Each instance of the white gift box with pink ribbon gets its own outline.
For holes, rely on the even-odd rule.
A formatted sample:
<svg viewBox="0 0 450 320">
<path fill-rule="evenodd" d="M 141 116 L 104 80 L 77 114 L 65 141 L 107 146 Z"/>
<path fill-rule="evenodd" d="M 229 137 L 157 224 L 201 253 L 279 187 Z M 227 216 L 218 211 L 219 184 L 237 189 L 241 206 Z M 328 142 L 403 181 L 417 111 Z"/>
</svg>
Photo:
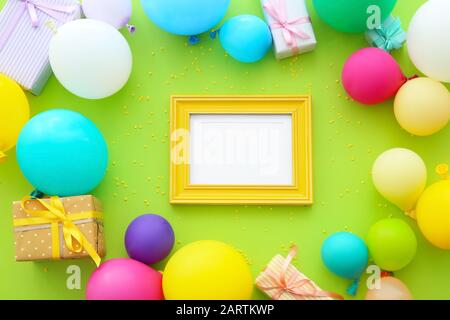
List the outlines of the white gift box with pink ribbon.
<svg viewBox="0 0 450 320">
<path fill-rule="evenodd" d="M 81 9 L 77 0 L 8 0 L 0 13 L 0 72 L 14 80 L 18 83 L 25 89 L 36 95 L 40 94 L 42 90 L 52 73 L 49 62 L 48 53 L 50 40 L 57 28 L 65 23 L 80 17 Z"/>
<path fill-rule="evenodd" d="M 306 5 L 304 0 L 261 0 L 266 20 L 270 26 L 273 38 L 275 55 L 277 59 L 282 59 L 314 50 L 317 43 L 313 28 Z"/>
</svg>

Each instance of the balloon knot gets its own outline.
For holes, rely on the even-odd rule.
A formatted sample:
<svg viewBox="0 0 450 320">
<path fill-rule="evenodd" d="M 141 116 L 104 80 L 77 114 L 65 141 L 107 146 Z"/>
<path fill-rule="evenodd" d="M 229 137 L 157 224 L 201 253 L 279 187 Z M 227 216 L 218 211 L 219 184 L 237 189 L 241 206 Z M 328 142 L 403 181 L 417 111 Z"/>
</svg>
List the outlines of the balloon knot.
<svg viewBox="0 0 450 320">
<path fill-rule="evenodd" d="M 412 77 L 407 78 L 407 82 L 408 81 L 415 79 L 419 77 L 416 73 L 415 75 L 411 76 Z"/>
<path fill-rule="evenodd" d="M 389 271 L 382 271 L 380 275 L 381 277 L 382 278 L 389 277 L 393 276 L 393 273 Z"/>
<path fill-rule="evenodd" d="M 45 194 L 42 192 L 36 189 L 31 192 L 30 197 L 32 197 L 34 199 L 41 199 L 45 197 Z"/>
<path fill-rule="evenodd" d="M 347 293 L 352 296 L 356 296 L 359 284 L 359 279 L 355 279 L 347 289 Z"/>
<path fill-rule="evenodd" d="M 215 39 L 217 38 L 217 35 L 220 30 L 221 29 L 217 29 L 210 32 L 210 38 L 214 40 Z"/>
<path fill-rule="evenodd" d="M 127 28 L 130 34 L 134 34 L 136 30 L 136 27 L 134 25 L 126 24 L 126 28 Z"/>
<path fill-rule="evenodd" d="M 191 36 L 188 39 L 188 43 L 191 45 L 195 45 L 199 43 L 200 41 L 200 40 L 199 36 L 195 35 Z"/>
<path fill-rule="evenodd" d="M 447 164 L 446 163 L 442 163 L 438 165 L 437 164 L 435 171 L 438 175 L 442 177 L 444 180 L 449 178 L 448 175 L 449 168 Z"/>
<path fill-rule="evenodd" d="M 0 152 L 0 163 L 4 163 L 7 159 L 7 155 L 1 151 Z"/>
<path fill-rule="evenodd" d="M 407 216 L 415 220 L 417 219 L 416 215 L 416 211 L 417 210 L 413 209 L 412 210 L 404 212 L 406 216 Z"/>
</svg>

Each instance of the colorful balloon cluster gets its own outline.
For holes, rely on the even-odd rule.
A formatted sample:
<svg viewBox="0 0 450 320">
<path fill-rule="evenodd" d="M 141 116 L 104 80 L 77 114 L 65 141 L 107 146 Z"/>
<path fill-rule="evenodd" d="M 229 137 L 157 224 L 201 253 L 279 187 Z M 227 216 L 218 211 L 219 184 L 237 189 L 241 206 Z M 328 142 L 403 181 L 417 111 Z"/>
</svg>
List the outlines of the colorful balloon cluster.
<svg viewBox="0 0 450 320">
<path fill-rule="evenodd" d="M 436 171 L 446 179 L 436 183 L 425 189 L 427 177 L 426 168 L 424 162 L 417 154 L 410 150 L 406 149 L 397 148 L 386 151 L 377 158 L 372 169 L 372 176 L 375 187 L 385 198 L 396 205 L 409 216 L 417 220 L 418 225 L 425 238 L 438 248 L 450 250 L 450 182 L 447 178 L 447 173 L 448 169 L 447 165 L 439 165 Z"/>
<path fill-rule="evenodd" d="M 120 258 L 107 261 L 94 271 L 87 284 L 86 296 L 88 300 L 160 300 L 164 299 L 175 300 L 194 300 L 205 299 L 209 300 L 240 299 L 246 300 L 251 298 L 253 286 L 253 279 L 247 263 L 241 254 L 229 245 L 216 241 L 199 241 L 186 245 L 179 250 L 169 259 L 163 273 L 158 272 L 147 265 L 162 261 L 169 255 L 174 245 L 174 232 L 169 222 L 159 215 L 147 214 L 134 219 L 128 227 L 125 236 L 125 246 L 130 259 Z"/>
<path fill-rule="evenodd" d="M 450 46 L 447 41 L 440 41 L 438 37 L 432 37 L 428 36 L 433 30 L 437 32 L 449 32 L 448 36 L 450 37 L 450 23 L 443 13 L 450 11 L 450 3 L 444 0 L 428 1 L 418 10 L 411 23 L 408 33 L 408 48 L 410 56 L 415 65 L 430 78 L 417 78 L 416 76 L 409 79 L 405 77 L 396 61 L 386 51 L 376 48 L 368 48 L 360 50 L 350 56 L 344 66 L 342 74 L 343 85 L 349 96 L 360 103 L 369 105 L 381 103 L 395 96 L 394 109 L 396 119 L 402 128 L 413 135 L 422 136 L 432 135 L 445 127 L 450 119 L 450 94 L 445 86 L 438 81 L 450 82 L 450 72 L 448 60 L 450 53 Z"/>
<path fill-rule="evenodd" d="M 141 0 L 144 9 L 148 17 L 158 26 L 162 29 L 174 34 L 179 35 L 190 36 L 189 40 L 192 45 L 199 41 L 198 35 L 210 30 L 218 24 L 224 18 L 231 0 L 218 0 L 214 1 L 204 0 L 192 0 L 188 2 L 181 0 Z M 265 21 L 254 15 L 240 15 L 227 20 L 219 30 L 211 33 L 213 38 L 218 34 L 223 48 L 229 55 L 240 62 L 249 63 L 257 62 L 263 58 L 272 46 L 272 36 L 269 27 Z"/>
<path fill-rule="evenodd" d="M 151 214 L 145 214 L 134 219 L 128 227 L 125 236 L 125 246 L 130 258 L 121 258 L 109 260 L 101 264 L 99 268 L 95 270 L 89 279 L 86 290 L 86 298 L 89 300 L 160 300 L 164 299 L 162 288 L 162 274 L 147 265 L 156 263 L 166 258 L 170 253 L 174 244 L 174 232 L 168 221 L 159 215 Z"/>
<path fill-rule="evenodd" d="M 433 134 L 444 128 L 450 119 L 450 94 L 444 85 L 429 78 L 416 78 L 406 79 L 397 63 L 386 51 L 376 48 L 366 48 L 358 51 L 351 56 L 344 65 L 342 76 L 343 85 L 348 94 L 355 100 L 361 103 L 370 105 L 381 103 L 395 96 L 394 109 L 395 115 L 402 128 L 414 135 L 425 136 Z"/>
<path fill-rule="evenodd" d="M 330 271 L 339 276 L 353 281 L 346 291 L 351 295 L 356 295 L 360 280 L 368 265 L 370 256 L 382 270 L 389 271 L 397 271 L 407 266 L 415 257 L 417 245 L 417 241 L 414 233 L 407 223 L 399 219 L 385 219 L 378 222 L 371 227 L 366 238 L 367 243 L 359 237 L 349 232 L 339 232 L 332 235 L 325 240 L 322 245 L 321 254 L 323 262 Z"/>
</svg>

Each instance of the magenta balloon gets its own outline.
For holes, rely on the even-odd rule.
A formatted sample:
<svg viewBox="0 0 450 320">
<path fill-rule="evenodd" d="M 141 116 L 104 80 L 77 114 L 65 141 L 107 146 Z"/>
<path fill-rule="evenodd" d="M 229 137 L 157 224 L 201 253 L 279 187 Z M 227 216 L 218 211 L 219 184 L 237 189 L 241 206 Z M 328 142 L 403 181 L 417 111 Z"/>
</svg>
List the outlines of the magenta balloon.
<svg viewBox="0 0 450 320">
<path fill-rule="evenodd" d="M 355 100 L 363 104 L 371 105 L 381 103 L 389 99 L 395 95 L 406 80 L 399 65 L 392 56 L 383 50 L 376 48 L 366 48 L 358 51 L 351 55 L 343 67 L 342 78 L 343 85 L 348 94 Z"/>
<path fill-rule="evenodd" d="M 156 271 L 144 264 L 135 260 L 123 258 L 109 260 L 101 264 L 99 268 L 95 270 L 88 280 L 86 292 L 86 296 L 87 300 L 160 300 L 164 299 L 162 289 L 162 276 L 160 272 Z"/>
</svg>

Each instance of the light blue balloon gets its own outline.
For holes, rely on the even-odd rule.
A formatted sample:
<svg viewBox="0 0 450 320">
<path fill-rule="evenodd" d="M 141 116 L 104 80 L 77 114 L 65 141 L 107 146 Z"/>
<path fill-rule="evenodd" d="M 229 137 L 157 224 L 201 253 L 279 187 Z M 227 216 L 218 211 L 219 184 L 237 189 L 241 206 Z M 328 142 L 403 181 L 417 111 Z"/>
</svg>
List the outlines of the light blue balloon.
<svg viewBox="0 0 450 320">
<path fill-rule="evenodd" d="M 142 5 L 148 17 L 158 26 L 164 30 L 177 35 L 192 36 L 197 35 L 209 31 L 221 21 L 227 12 L 231 0 L 141 0 Z"/>
<path fill-rule="evenodd" d="M 39 114 L 34 117 L 25 125 L 20 134 L 16 148 L 19 165 L 25 177 L 36 189 L 48 195 L 70 196 L 87 194 L 101 182 L 106 172 L 108 153 L 106 143 L 101 133 L 94 123 L 79 113 L 67 110 L 51 110 Z"/>
<path fill-rule="evenodd" d="M 369 253 L 367 246 L 363 240 L 354 234 L 347 232 L 340 232 L 332 235 L 323 242 L 321 253 L 323 262 L 330 271 L 341 277 L 355 281 L 349 288 L 349 293 L 353 295 L 356 294 L 357 285 L 360 278 L 368 265 Z"/>
<path fill-rule="evenodd" d="M 220 30 L 219 35 L 222 46 L 228 54 L 240 62 L 251 63 L 261 60 L 266 55 L 272 44 L 272 38 L 270 30 L 267 24 L 263 20 L 256 16 L 252 15 L 240 15 L 227 20 Z"/>
</svg>

